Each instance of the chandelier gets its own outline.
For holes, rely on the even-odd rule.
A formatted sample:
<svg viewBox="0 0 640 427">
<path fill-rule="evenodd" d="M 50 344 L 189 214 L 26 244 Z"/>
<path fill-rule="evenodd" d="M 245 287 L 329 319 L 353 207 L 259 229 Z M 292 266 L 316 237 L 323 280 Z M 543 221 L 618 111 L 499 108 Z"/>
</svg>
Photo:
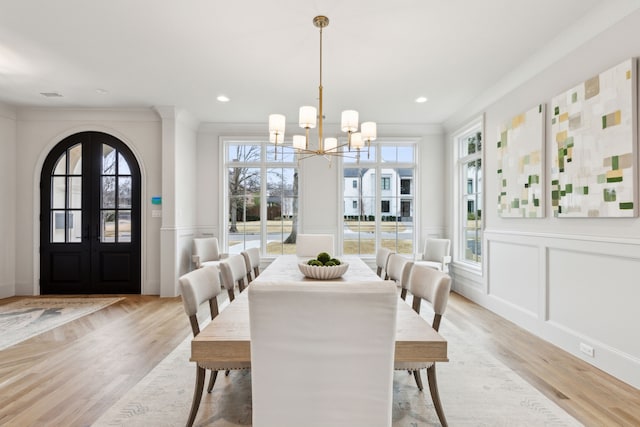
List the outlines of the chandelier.
<svg viewBox="0 0 640 427">
<path fill-rule="evenodd" d="M 341 113 L 341 130 L 347 133 L 347 139 L 345 143 L 339 144 L 337 138 L 333 137 L 324 138 L 323 125 L 323 97 L 322 74 L 322 36 L 323 28 L 329 25 L 329 19 L 325 16 L 316 16 L 313 20 L 314 26 L 320 29 L 320 63 L 318 108 L 311 106 L 301 106 L 299 112 L 299 126 L 305 130 L 305 135 L 294 135 L 292 139 L 292 147 L 298 156 L 298 160 L 316 156 L 322 156 L 330 160 L 335 156 L 354 158 L 359 162 L 361 150 L 366 146 L 368 155 L 370 149 L 371 141 L 375 141 L 377 134 L 376 122 L 363 122 L 359 133 L 358 128 L 359 113 L 354 110 L 346 110 Z M 281 114 L 270 114 L 269 119 L 269 126 L 270 142 L 276 146 L 276 157 L 277 155 L 277 146 L 284 144 L 286 117 Z M 311 148 L 309 142 L 310 129 L 315 129 L 317 124 L 318 131 L 316 148 Z"/>
</svg>

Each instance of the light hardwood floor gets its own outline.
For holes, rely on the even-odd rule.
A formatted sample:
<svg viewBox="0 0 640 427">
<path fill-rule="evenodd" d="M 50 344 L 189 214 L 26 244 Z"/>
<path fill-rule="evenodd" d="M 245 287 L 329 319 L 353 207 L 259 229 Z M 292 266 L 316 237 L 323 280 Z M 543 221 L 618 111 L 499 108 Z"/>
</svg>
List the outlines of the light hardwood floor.
<svg viewBox="0 0 640 427">
<path fill-rule="evenodd" d="M 126 296 L 125 300 L 16 345 L 0 352 L 0 426 L 88 426 L 145 376 L 191 332 L 180 298 L 161 298 L 149 296 Z M 483 345 L 495 356 L 584 424 L 588 426 L 640 426 L 640 391 L 608 375 L 458 295 L 453 292 L 445 317 L 472 336 L 482 338 Z M 3 305 L 18 298 L 0 300 Z"/>
</svg>

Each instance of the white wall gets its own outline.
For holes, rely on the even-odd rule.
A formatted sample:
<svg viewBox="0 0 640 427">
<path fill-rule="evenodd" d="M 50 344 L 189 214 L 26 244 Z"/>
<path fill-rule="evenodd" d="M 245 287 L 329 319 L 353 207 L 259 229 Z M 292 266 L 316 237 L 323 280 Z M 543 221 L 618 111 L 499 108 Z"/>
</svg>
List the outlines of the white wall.
<svg viewBox="0 0 640 427">
<path fill-rule="evenodd" d="M 85 131 L 101 131 L 117 137 L 130 147 L 140 164 L 142 175 L 142 237 L 142 289 L 144 294 L 158 294 L 160 283 L 160 231 L 160 219 L 151 217 L 151 196 L 161 194 L 161 146 L 160 119 L 156 113 L 149 109 L 81 109 L 20 109 L 17 113 L 17 125 L 15 167 L 15 199 L 15 210 L 20 213 L 15 220 L 16 245 L 15 254 L 15 295 L 30 295 L 39 294 L 39 260 L 38 256 L 39 238 L 39 181 L 42 165 L 49 151 L 64 138 L 75 133 Z"/>
<path fill-rule="evenodd" d="M 420 140 L 418 151 L 421 175 L 416 178 L 416 189 L 419 195 L 420 203 L 419 235 L 417 240 L 420 246 L 426 235 L 446 235 L 446 227 L 443 210 L 445 199 L 444 189 L 447 182 L 447 166 L 442 160 L 445 154 L 443 127 L 434 125 L 392 125 L 378 124 L 378 138 L 416 138 Z M 222 177 L 219 164 L 221 137 L 227 136 L 246 137 L 268 137 L 266 118 L 263 124 L 226 124 L 206 123 L 201 125 L 198 132 L 197 165 L 197 190 L 198 196 L 197 211 L 198 235 L 210 235 L 220 237 L 221 215 Z M 338 235 L 339 215 L 326 213 L 341 212 L 343 200 L 340 181 L 340 169 L 336 163 L 330 167 L 324 158 L 310 158 L 300 162 L 300 228 L 299 232 L 308 233 L 328 233 Z M 340 133 L 335 124 L 325 124 L 325 134 Z M 291 129 L 295 128 L 296 124 L 288 124 Z"/>
<path fill-rule="evenodd" d="M 638 331 L 640 316 L 637 303 L 640 299 L 640 219 L 572 218 L 554 218 L 551 210 L 549 177 L 552 158 L 549 109 L 546 122 L 546 217 L 539 219 L 501 219 L 497 213 L 497 131 L 500 124 L 514 116 L 540 103 L 549 104 L 553 96 L 631 57 L 640 57 L 640 11 L 636 11 L 593 38 L 588 40 L 541 69 L 538 73 L 498 99 L 477 111 L 470 111 L 466 120 L 485 113 L 484 169 L 485 173 L 485 221 L 484 276 L 478 276 L 456 264 L 452 270 L 455 276 L 454 289 L 568 351 L 635 386 L 640 388 L 640 341 Z M 579 351 L 580 342 L 595 348 L 595 357 L 589 357 Z M 456 124 L 450 122 L 448 139 L 463 119 Z M 449 165 L 453 162 L 449 146 Z"/>
<path fill-rule="evenodd" d="M 196 189 L 197 172 L 195 167 L 197 154 L 196 147 L 198 122 L 186 111 L 170 106 L 155 107 L 162 120 L 162 187 L 163 191 L 162 208 L 162 217 L 160 257 L 161 261 L 160 268 L 161 281 L 159 295 L 169 297 L 179 295 L 178 278 L 192 269 L 191 260 L 191 243 L 195 235 L 197 194 Z"/>
<path fill-rule="evenodd" d="M 15 249 L 16 236 L 15 232 L 16 210 L 14 201 L 16 197 L 15 187 L 16 169 L 16 116 L 14 110 L 0 103 L 0 153 L 0 171 L 2 171 L 2 179 L 0 179 L 0 277 L 0 298 L 15 295 Z"/>
</svg>

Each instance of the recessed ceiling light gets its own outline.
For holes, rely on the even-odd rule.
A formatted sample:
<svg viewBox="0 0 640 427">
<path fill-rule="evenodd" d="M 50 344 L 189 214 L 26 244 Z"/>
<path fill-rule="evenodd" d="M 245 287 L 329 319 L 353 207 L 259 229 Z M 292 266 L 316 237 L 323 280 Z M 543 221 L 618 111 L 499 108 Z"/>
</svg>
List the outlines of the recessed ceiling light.
<svg viewBox="0 0 640 427">
<path fill-rule="evenodd" d="M 424 103 L 428 101 L 428 98 L 423 96 L 419 96 L 421 97 L 416 98 L 415 102 L 418 103 Z"/>
<path fill-rule="evenodd" d="M 62 97 L 63 95 L 59 94 L 61 93 L 53 92 L 41 92 L 40 94 L 44 96 L 45 97 Z"/>
<path fill-rule="evenodd" d="M 219 95 L 216 99 L 220 102 L 229 102 L 230 100 L 231 99 L 224 95 Z"/>
</svg>

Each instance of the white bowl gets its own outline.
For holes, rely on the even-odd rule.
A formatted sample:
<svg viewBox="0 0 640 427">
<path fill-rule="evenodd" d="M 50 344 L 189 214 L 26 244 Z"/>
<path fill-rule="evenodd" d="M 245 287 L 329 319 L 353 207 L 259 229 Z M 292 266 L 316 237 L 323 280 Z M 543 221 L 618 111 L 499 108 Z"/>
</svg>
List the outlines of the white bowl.
<svg viewBox="0 0 640 427">
<path fill-rule="evenodd" d="M 306 277 L 315 279 L 324 280 L 328 280 L 335 279 L 340 277 L 348 270 L 349 264 L 345 263 L 335 266 L 317 266 L 309 265 L 305 263 L 299 263 L 298 266 L 300 270 Z"/>
</svg>

